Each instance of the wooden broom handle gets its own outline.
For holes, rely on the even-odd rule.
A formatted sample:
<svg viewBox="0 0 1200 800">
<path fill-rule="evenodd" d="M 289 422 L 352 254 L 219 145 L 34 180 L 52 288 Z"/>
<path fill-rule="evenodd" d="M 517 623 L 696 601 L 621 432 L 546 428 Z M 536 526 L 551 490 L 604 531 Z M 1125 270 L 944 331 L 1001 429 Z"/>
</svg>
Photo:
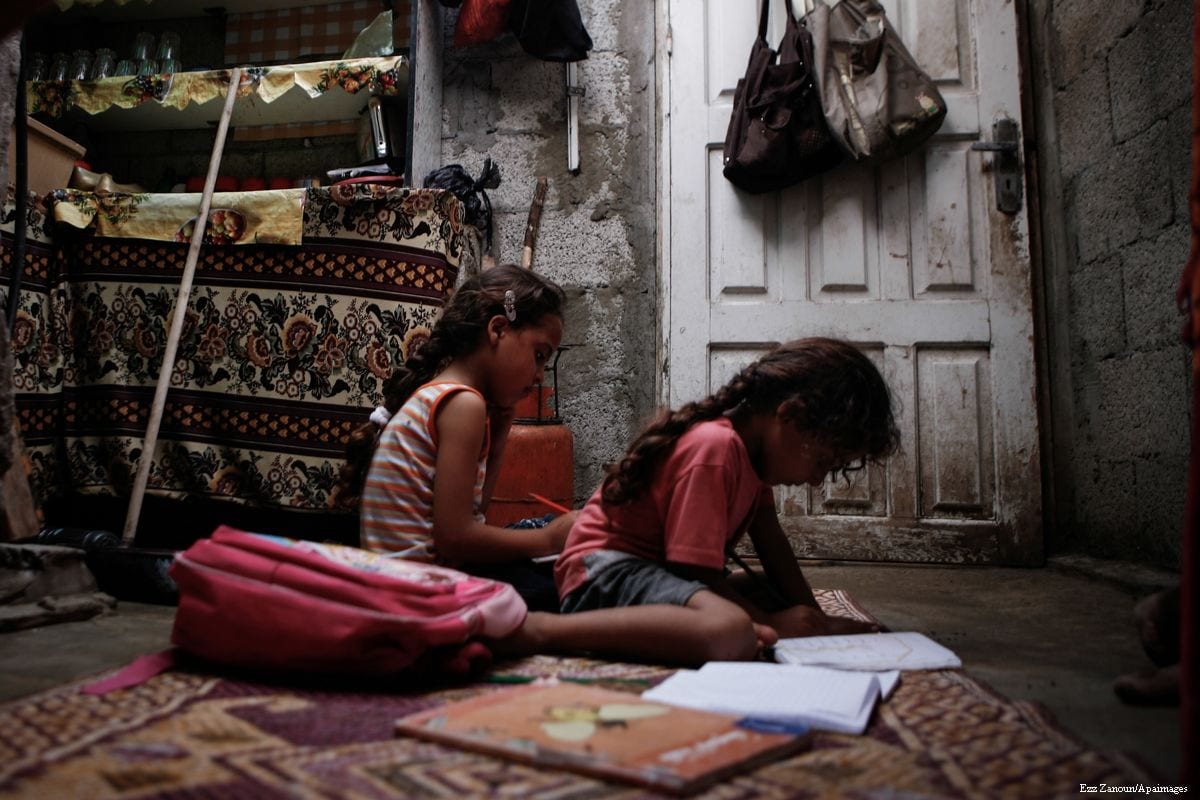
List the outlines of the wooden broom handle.
<svg viewBox="0 0 1200 800">
<path fill-rule="evenodd" d="M 135 537 L 142 504 L 146 490 L 167 393 L 181 335 L 200 249 L 205 232 L 214 189 L 229 124 L 240 81 L 241 69 L 236 67 L 231 70 L 225 103 L 218 125 L 202 196 L 184 267 L 161 365 L 127 513 L 122 539 L 123 546 L 131 546 Z"/>
</svg>

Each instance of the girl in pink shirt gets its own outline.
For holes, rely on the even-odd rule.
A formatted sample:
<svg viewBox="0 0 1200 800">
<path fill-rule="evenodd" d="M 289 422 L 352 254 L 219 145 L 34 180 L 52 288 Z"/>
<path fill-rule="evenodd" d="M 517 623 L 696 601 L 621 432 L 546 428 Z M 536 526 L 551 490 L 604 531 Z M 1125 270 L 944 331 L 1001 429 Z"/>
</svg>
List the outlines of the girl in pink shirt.
<svg viewBox="0 0 1200 800">
<path fill-rule="evenodd" d="M 898 439 L 889 390 L 873 363 L 849 343 L 814 337 L 788 343 L 762 356 L 710 397 L 662 414 L 641 433 L 579 514 L 554 571 L 563 607 L 564 614 L 545 642 L 561 649 L 588 649 L 608 655 L 688 663 L 750 658 L 779 637 L 865 632 L 874 626 L 821 613 L 777 518 L 770 486 L 808 484 L 819 487 L 828 475 L 844 475 L 892 452 Z M 750 573 L 725 573 L 726 559 L 743 534 L 750 536 L 767 578 L 755 583 Z"/>
</svg>

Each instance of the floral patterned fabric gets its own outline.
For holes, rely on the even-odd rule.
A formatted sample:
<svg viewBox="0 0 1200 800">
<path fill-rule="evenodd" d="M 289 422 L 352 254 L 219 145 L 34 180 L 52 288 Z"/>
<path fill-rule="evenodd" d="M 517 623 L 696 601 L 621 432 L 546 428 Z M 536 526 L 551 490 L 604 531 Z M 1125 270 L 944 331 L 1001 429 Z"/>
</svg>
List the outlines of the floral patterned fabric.
<svg viewBox="0 0 1200 800">
<path fill-rule="evenodd" d="M 224 96 L 230 81 L 230 70 L 220 70 L 139 76 L 120 76 L 90 81 L 41 81 L 28 83 L 27 110 L 30 114 L 41 112 L 57 118 L 69 110 L 77 108 L 89 114 L 97 114 L 112 108 L 128 109 L 152 102 L 171 108 L 182 109 L 193 103 L 204 104 Z M 271 103 L 296 86 L 314 99 L 338 86 L 351 95 L 366 90 L 374 95 L 393 96 L 400 92 L 404 84 L 400 72 L 407 63 L 407 57 L 401 55 L 343 61 L 330 61 L 268 67 L 248 67 L 242 71 L 238 92 L 239 97 L 252 98 Z"/>
<path fill-rule="evenodd" d="M 150 496 L 219 498 L 269 508 L 328 510 L 347 436 L 379 401 L 383 381 L 429 330 L 455 282 L 464 244 L 462 204 L 449 192 L 353 185 L 306 190 L 301 244 L 211 244 L 202 248 L 149 480 Z M 127 496 L 136 467 L 187 250 L 187 243 L 105 237 L 59 225 L 51 239 L 42 212 L 32 209 L 24 279 L 12 343 L 18 416 L 33 464 L 33 482 L 43 503 L 61 494 Z M 0 273 L 5 296 L 12 269 L 9 236 L 0 248 Z M 12 228 L 10 203 L 4 229 Z M 140 207 L 153 206 L 153 194 Z"/>
<path fill-rule="evenodd" d="M 92 228 L 98 236 L 182 242 L 190 242 L 201 200 L 198 193 L 150 194 L 96 193 L 67 189 L 50 192 L 48 200 L 54 220 L 82 229 Z M 248 192 L 213 193 L 203 240 L 205 244 L 300 244 L 302 239 L 304 189 Z"/>
</svg>

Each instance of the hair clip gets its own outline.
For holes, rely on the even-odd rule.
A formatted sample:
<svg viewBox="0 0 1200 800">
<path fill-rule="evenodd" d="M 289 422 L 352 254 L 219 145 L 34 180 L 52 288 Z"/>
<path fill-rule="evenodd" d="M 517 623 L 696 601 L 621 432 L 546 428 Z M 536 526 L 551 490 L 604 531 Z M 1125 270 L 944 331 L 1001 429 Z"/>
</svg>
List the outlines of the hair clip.
<svg viewBox="0 0 1200 800">
<path fill-rule="evenodd" d="M 514 291 L 510 289 L 505 291 L 504 298 L 504 308 L 507 319 L 511 322 L 516 322 L 516 310 L 515 306 L 516 300 Z"/>
<path fill-rule="evenodd" d="M 393 415 L 385 406 L 379 406 L 374 409 L 369 417 L 370 421 L 374 423 L 381 428 L 385 428 Z"/>
</svg>

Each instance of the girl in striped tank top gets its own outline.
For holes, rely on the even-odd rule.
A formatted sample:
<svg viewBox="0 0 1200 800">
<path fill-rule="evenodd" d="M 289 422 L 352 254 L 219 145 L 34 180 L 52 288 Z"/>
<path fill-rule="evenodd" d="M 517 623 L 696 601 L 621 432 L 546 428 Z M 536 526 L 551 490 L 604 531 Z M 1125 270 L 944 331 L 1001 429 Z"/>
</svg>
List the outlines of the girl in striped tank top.
<svg viewBox="0 0 1200 800">
<path fill-rule="evenodd" d="M 384 385 L 384 403 L 352 438 L 343 474 L 341 501 L 359 503 L 361 546 L 401 557 L 441 563 L 513 584 L 533 609 L 557 610 L 558 600 L 551 569 L 530 559 L 559 553 L 576 514 L 561 515 L 542 528 L 510 529 L 488 525 L 484 519 L 517 403 L 541 382 L 545 365 L 557 349 L 563 333 L 563 290 L 532 271 L 513 266 L 497 266 L 463 283 L 447 304 L 429 338 Z"/>
</svg>

